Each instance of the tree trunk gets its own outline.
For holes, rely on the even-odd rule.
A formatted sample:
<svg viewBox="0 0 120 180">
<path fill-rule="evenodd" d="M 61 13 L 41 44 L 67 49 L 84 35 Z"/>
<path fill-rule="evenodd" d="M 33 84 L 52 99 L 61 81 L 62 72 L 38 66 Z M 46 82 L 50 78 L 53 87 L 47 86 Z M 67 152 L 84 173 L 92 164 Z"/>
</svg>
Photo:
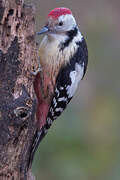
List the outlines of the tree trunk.
<svg viewBox="0 0 120 180">
<path fill-rule="evenodd" d="M 32 72 L 37 70 L 38 67 L 34 28 L 35 30 L 35 24 L 34 15 L 35 11 L 33 7 L 24 4 L 23 0 L 0 0 L 0 180 L 31 180 L 32 178 L 29 161 L 30 151 L 36 128 L 35 125 L 35 115 L 36 103 L 33 86 L 34 77 L 32 74 Z"/>
</svg>

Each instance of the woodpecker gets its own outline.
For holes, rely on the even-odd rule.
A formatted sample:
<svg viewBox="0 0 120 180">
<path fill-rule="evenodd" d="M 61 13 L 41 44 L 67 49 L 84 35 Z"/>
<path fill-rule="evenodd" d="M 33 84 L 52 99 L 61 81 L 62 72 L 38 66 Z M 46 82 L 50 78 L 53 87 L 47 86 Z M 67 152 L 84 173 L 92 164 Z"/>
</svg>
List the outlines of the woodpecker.
<svg viewBox="0 0 120 180">
<path fill-rule="evenodd" d="M 53 122 L 63 111 L 74 95 L 79 83 L 83 78 L 85 74 L 88 62 L 88 52 L 86 42 L 78 27 L 75 19 L 70 9 L 60 7 L 62 8 L 56 8 L 51 11 L 48 15 L 47 19 L 47 23 L 45 25 L 37 35 L 45 35 L 43 39 L 40 44 L 38 53 L 40 61 L 41 68 L 41 72 L 36 75 L 34 83 L 34 87 L 37 99 L 37 110 L 36 114 L 37 118 L 37 125 L 38 129 L 35 135 L 35 139 L 32 147 L 31 158 L 32 159 L 37 148 L 42 139 L 46 134 L 48 130 Z"/>
</svg>

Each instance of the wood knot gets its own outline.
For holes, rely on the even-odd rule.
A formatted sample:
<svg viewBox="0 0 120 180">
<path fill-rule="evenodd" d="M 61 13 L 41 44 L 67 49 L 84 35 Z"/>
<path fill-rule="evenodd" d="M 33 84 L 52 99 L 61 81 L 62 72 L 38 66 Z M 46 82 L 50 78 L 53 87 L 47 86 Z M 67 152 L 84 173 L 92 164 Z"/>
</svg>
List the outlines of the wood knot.
<svg viewBox="0 0 120 180">
<path fill-rule="evenodd" d="M 14 110 L 14 114 L 17 115 L 15 116 L 24 120 L 28 118 L 29 117 L 31 113 L 29 109 L 26 107 L 18 107 Z"/>
</svg>

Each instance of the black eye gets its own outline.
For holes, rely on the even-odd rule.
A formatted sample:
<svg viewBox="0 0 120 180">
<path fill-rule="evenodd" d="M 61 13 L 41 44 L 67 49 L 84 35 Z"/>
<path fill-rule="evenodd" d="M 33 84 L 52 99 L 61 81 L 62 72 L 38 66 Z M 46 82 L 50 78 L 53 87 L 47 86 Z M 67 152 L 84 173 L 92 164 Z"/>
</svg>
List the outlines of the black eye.
<svg viewBox="0 0 120 180">
<path fill-rule="evenodd" d="M 60 23 L 59 21 L 59 26 L 62 26 L 63 24 L 62 20 Z"/>
</svg>

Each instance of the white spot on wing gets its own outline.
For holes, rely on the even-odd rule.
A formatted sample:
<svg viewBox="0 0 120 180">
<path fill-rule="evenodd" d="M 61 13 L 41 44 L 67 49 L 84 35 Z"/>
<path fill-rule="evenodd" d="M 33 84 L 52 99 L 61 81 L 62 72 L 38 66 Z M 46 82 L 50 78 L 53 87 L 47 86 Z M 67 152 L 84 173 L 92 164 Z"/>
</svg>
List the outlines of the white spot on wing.
<svg viewBox="0 0 120 180">
<path fill-rule="evenodd" d="M 43 129 L 45 134 L 47 134 L 48 130 L 45 128 Z"/>
<path fill-rule="evenodd" d="M 61 86 L 60 89 L 61 90 L 65 89 Z"/>
<path fill-rule="evenodd" d="M 67 89 L 68 98 L 69 97 L 70 98 L 74 95 L 79 83 L 83 76 L 84 66 L 83 64 L 83 66 L 77 63 L 76 63 L 75 67 L 75 71 L 70 72 L 71 84 L 72 85 L 67 86 L 66 90 Z"/>
<path fill-rule="evenodd" d="M 56 87 L 55 92 L 57 93 L 57 97 L 58 97 L 60 93 L 58 89 Z"/>
<path fill-rule="evenodd" d="M 51 125 L 53 121 L 52 122 L 51 118 L 47 118 L 48 125 Z"/>
<path fill-rule="evenodd" d="M 58 106 L 57 105 L 57 102 L 55 97 L 54 96 L 53 101 L 54 107 Z"/>
<path fill-rule="evenodd" d="M 63 108 L 56 108 L 55 111 L 58 112 L 62 112 L 63 110 Z"/>
<path fill-rule="evenodd" d="M 54 111 L 52 107 L 51 106 L 50 111 L 52 116 L 54 116 Z"/>
<path fill-rule="evenodd" d="M 62 97 L 58 99 L 59 102 L 63 101 L 67 101 L 67 99 L 68 98 Z"/>
</svg>

